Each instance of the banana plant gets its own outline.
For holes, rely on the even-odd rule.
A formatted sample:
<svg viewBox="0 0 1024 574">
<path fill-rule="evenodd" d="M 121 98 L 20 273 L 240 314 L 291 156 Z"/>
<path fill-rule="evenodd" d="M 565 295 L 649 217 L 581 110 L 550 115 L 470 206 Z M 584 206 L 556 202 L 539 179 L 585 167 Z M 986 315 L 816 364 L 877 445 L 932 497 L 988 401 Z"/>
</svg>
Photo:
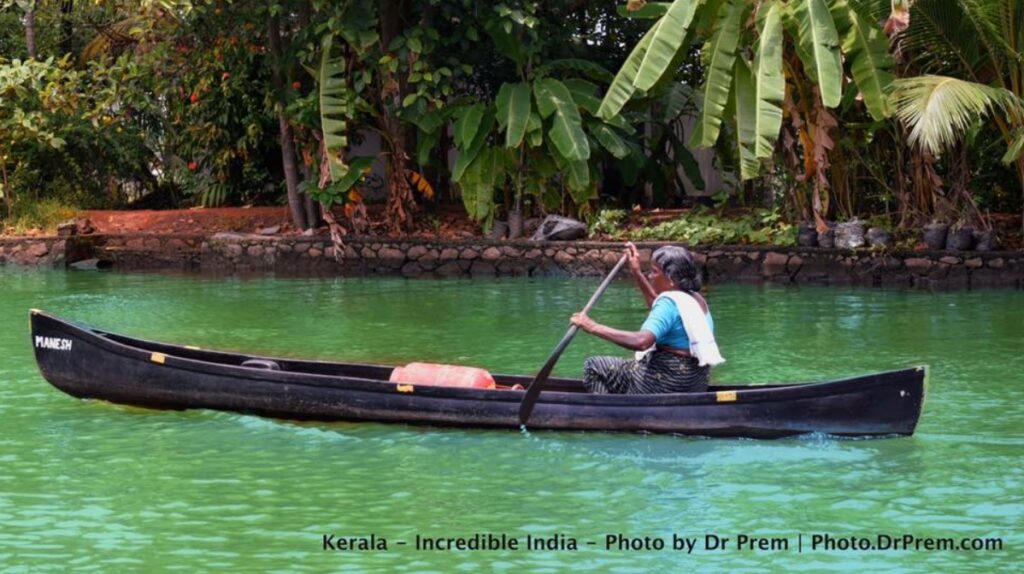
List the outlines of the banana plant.
<svg viewBox="0 0 1024 574">
<path fill-rule="evenodd" d="M 519 209 L 526 193 L 533 192 L 551 208 L 559 204 L 558 181 L 567 189 L 575 204 L 580 208 L 596 196 L 596 167 L 592 161 L 594 149 L 603 148 L 614 157 L 621 159 L 631 153 L 626 141 L 632 128 L 625 122 L 616 127 L 599 120 L 586 110 L 588 103 L 596 112 L 597 86 L 576 78 L 563 80 L 552 77 L 542 77 L 527 81 L 503 83 L 493 102 L 465 105 L 454 110 L 454 142 L 459 154 L 452 171 L 452 180 L 460 185 L 465 206 L 470 216 L 489 225 L 494 213 L 494 192 L 508 185 L 513 191 L 515 209 Z"/>
<path fill-rule="evenodd" d="M 308 189 L 312 196 L 327 209 L 336 204 L 345 206 L 346 213 L 351 214 L 353 206 L 362 202 L 355 188 L 369 171 L 375 157 L 358 157 L 346 163 L 345 154 L 348 143 L 347 135 L 350 122 L 355 118 L 358 95 L 351 86 L 345 56 L 337 49 L 335 33 L 328 33 L 322 40 L 320 65 L 318 71 L 319 102 L 321 139 L 329 182 L 315 189 Z M 349 38 L 350 42 L 373 42 L 376 38 Z"/>
<path fill-rule="evenodd" d="M 453 119 L 453 140 L 459 154 L 452 170 L 452 181 L 459 184 L 467 214 L 489 227 L 496 209 L 494 198 L 497 189 L 512 189 L 512 212 L 519 212 L 527 194 L 533 195 L 550 209 L 559 208 L 566 190 L 579 210 L 585 210 L 590 200 L 596 197 L 597 167 L 595 157 L 602 149 L 616 159 L 624 159 L 633 151 L 628 142 L 634 127 L 622 117 L 605 121 L 597 118 L 599 86 L 583 77 L 608 82 L 612 74 L 595 63 L 576 59 L 553 60 L 538 66 L 533 65 L 541 40 L 533 27 L 538 23 L 530 5 L 518 9 L 499 4 L 493 8 L 496 16 L 484 26 L 500 53 L 515 63 L 519 79 L 501 85 L 493 101 L 466 103 L 451 106 L 445 113 Z"/>
<path fill-rule="evenodd" d="M 784 117 L 796 117 L 806 156 L 817 156 L 811 147 L 828 133 L 811 133 L 808 128 L 816 123 L 799 116 L 840 105 L 847 93 L 862 100 L 868 114 L 878 121 L 893 113 L 885 92 L 892 81 L 893 62 L 887 39 L 866 7 L 853 0 L 676 0 L 670 3 L 630 3 L 638 15 L 655 19 L 654 24 L 633 49 L 603 98 L 598 115 L 606 119 L 616 116 L 634 98 L 644 98 L 658 83 L 674 81 L 679 56 L 687 52 L 692 44 L 700 44 L 706 78 L 698 90 L 700 106 L 690 144 L 696 147 L 713 147 L 721 136 L 728 137 L 739 159 L 740 177 L 745 180 L 757 177 L 764 161 L 774 154 Z M 788 110 L 787 101 L 798 106 Z"/>
</svg>

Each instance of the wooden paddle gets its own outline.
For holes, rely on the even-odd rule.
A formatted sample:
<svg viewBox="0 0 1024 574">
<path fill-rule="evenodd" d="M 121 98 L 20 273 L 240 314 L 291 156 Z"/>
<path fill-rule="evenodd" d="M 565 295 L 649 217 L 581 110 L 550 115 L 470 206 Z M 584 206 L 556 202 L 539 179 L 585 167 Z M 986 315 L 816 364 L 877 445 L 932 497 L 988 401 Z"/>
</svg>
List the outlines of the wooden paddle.
<svg viewBox="0 0 1024 574">
<path fill-rule="evenodd" d="M 577 333 L 578 329 L 577 325 L 571 325 L 546 362 L 530 384 L 522 400 L 519 412 L 519 421 L 521 425 L 526 425 L 541 391 L 558 359 Z M 624 254 L 598 288 L 584 308 L 582 312 L 587 314 L 603 294 L 613 279 L 627 261 L 627 255 Z"/>
</svg>

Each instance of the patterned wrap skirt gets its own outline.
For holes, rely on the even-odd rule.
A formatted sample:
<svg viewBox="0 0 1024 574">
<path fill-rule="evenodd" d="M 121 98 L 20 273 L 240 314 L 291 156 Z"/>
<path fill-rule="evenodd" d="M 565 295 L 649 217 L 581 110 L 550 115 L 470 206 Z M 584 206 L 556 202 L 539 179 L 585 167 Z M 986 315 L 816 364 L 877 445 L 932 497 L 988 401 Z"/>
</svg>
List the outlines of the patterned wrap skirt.
<svg viewBox="0 0 1024 574">
<path fill-rule="evenodd" d="M 590 357 L 584 361 L 583 385 L 591 392 L 597 394 L 642 394 L 696 392 L 706 392 L 709 381 L 710 366 L 701 367 L 696 357 L 687 357 L 664 351 L 654 350 L 638 360 L 607 356 Z"/>
</svg>

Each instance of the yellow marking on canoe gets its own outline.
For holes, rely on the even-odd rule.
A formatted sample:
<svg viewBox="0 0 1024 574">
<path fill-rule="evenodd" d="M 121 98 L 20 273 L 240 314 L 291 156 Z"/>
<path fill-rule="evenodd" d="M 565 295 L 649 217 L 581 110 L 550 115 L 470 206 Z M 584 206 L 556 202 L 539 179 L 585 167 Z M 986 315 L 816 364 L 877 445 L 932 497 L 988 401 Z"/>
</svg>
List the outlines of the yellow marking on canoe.
<svg viewBox="0 0 1024 574">
<path fill-rule="evenodd" d="M 159 353 L 155 352 L 151 354 L 150 360 L 155 363 L 164 364 L 166 359 L 166 355 Z"/>
<path fill-rule="evenodd" d="M 415 386 L 408 384 L 399 384 L 396 388 L 398 392 L 403 393 L 413 393 Z"/>
<path fill-rule="evenodd" d="M 200 347 L 196 346 L 188 345 L 184 345 L 184 348 L 191 350 L 201 350 Z"/>
<path fill-rule="evenodd" d="M 737 396 L 736 391 L 720 391 L 716 392 L 716 402 L 734 402 L 737 400 Z"/>
</svg>

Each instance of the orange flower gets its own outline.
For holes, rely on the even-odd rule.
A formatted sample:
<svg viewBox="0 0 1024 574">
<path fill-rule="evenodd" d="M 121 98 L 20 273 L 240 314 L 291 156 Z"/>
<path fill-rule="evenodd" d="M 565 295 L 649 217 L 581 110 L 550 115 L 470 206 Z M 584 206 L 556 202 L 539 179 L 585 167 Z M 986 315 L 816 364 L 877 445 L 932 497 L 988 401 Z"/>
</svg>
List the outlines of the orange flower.
<svg viewBox="0 0 1024 574">
<path fill-rule="evenodd" d="M 193 172 L 197 170 L 198 166 L 197 162 L 191 160 L 188 164 L 188 169 Z"/>
<path fill-rule="evenodd" d="M 349 201 L 354 203 L 358 203 L 362 201 L 362 196 L 354 189 L 349 191 L 348 197 Z"/>
<path fill-rule="evenodd" d="M 344 206 L 344 212 L 347 218 L 352 218 L 355 212 L 355 207 L 353 203 L 346 203 Z"/>
<path fill-rule="evenodd" d="M 294 81 L 292 84 L 292 88 L 296 90 L 299 90 L 301 87 L 301 82 L 297 81 Z"/>
</svg>

